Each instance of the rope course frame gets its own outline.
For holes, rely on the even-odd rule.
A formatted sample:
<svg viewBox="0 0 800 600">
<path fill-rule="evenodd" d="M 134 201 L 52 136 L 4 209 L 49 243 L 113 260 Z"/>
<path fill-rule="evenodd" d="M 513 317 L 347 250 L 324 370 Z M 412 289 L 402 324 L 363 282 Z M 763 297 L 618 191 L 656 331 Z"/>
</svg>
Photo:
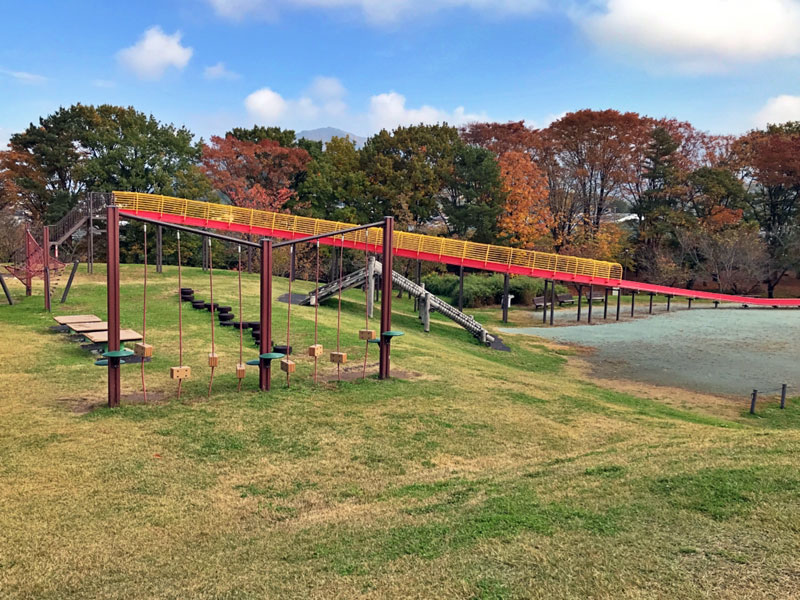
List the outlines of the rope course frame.
<svg viewBox="0 0 800 600">
<path fill-rule="evenodd" d="M 126 212 L 125 218 L 175 229 L 176 239 L 178 294 L 180 298 L 183 281 L 182 275 L 181 232 L 185 231 L 212 238 L 235 242 L 240 245 L 261 247 L 260 319 L 261 329 L 259 365 L 259 388 L 263 391 L 268 391 L 270 387 L 271 360 L 286 355 L 268 352 L 266 343 L 271 341 L 273 243 L 271 239 L 262 238 L 259 244 L 203 231 Z M 112 203 L 107 206 L 107 234 L 108 246 L 107 293 L 109 330 L 108 357 L 109 407 L 120 406 L 120 358 L 131 354 L 131 350 L 120 350 L 119 331 L 120 302 L 119 251 L 120 207 Z M 339 304 L 337 313 L 337 348 L 341 349 L 341 313 L 344 247 L 349 247 L 346 235 L 366 229 L 365 246 L 369 247 L 370 229 L 381 226 L 384 238 L 391 242 L 394 226 L 394 217 L 385 217 L 382 223 L 375 223 L 297 239 L 274 245 L 279 247 L 317 241 L 317 261 L 316 278 L 319 282 L 319 246 L 335 235 L 334 245 L 340 245 Z M 183 365 L 183 334 L 182 297 L 178 303 L 178 338 L 179 366 L 170 368 L 170 377 L 177 380 L 177 400 L 181 399 L 183 379 L 191 377 L 191 367 Z M 381 332 L 397 333 L 389 331 L 391 322 L 391 292 L 381 294 Z M 387 379 L 389 371 L 389 338 L 379 340 L 381 350 L 379 379 Z M 392 248 L 391 243 L 383 248 L 383 262 L 390 270 L 392 263 Z M 242 306 L 241 281 L 241 247 L 239 247 L 240 310 Z M 243 360 L 242 347 L 243 327 L 240 313 L 240 360 Z M 318 317 L 315 316 L 315 341 L 318 341 Z M 213 264 L 209 268 L 210 287 L 213 286 Z M 337 367 L 337 374 L 341 378 L 341 360 Z M 212 354 L 215 354 L 215 339 L 212 339 Z M 317 373 L 317 361 L 315 356 L 315 384 Z M 213 373 L 209 384 L 209 395 L 213 382 Z M 287 341 L 292 333 L 288 324 Z M 211 307 L 214 314 L 212 289 Z M 318 315 L 318 301 L 314 313 Z"/>
</svg>

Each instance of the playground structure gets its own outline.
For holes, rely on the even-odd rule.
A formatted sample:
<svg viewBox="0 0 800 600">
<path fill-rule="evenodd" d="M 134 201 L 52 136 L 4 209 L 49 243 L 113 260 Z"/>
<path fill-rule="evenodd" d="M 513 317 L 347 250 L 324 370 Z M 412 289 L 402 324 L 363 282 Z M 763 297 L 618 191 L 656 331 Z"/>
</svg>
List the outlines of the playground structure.
<svg viewBox="0 0 800 600">
<path fill-rule="evenodd" d="M 516 274 L 545 279 L 552 284 L 557 281 L 594 289 L 629 291 L 634 303 L 636 294 L 660 294 L 668 298 L 681 297 L 731 303 L 747 306 L 800 307 L 800 298 L 758 298 L 685 289 L 624 280 L 622 266 L 616 263 L 485 244 L 406 232 L 397 232 L 392 240 L 392 254 L 397 256 L 507 274 Z M 171 223 L 280 238 L 298 239 L 311 235 L 319 235 L 322 243 L 331 244 L 330 237 L 334 232 L 355 227 L 351 224 L 158 195 L 129 192 L 114 192 L 114 200 L 122 215 L 147 217 L 162 224 Z M 341 244 L 348 248 L 364 248 L 356 234 L 346 234 Z M 377 233 L 369 236 L 369 251 L 377 253 L 382 251 L 382 241 Z"/>
<path fill-rule="evenodd" d="M 273 250 L 282 247 L 294 247 L 298 244 L 313 242 L 330 244 L 344 249 L 346 239 L 361 236 L 360 248 L 369 256 L 370 249 L 381 249 L 383 262 L 391 268 L 393 258 L 391 249 L 394 226 L 394 218 L 386 216 L 383 221 L 360 226 L 354 226 L 309 236 L 299 237 L 275 244 L 271 239 L 263 239 L 258 243 L 242 240 L 173 223 L 163 224 L 178 231 L 178 277 L 179 365 L 170 369 L 171 378 L 177 380 L 179 396 L 182 381 L 191 375 L 189 367 L 183 365 L 182 306 L 186 296 L 181 279 L 180 232 L 186 232 L 260 249 L 260 339 L 258 360 L 246 363 L 259 366 L 259 388 L 267 392 L 271 385 L 271 362 L 281 358 L 281 368 L 289 375 L 294 369 L 294 363 L 288 359 L 291 311 L 288 311 L 286 355 L 272 348 L 272 280 Z M 118 407 L 121 399 L 121 363 L 134 352 L 121 347 L 120 332 L 120 265 L 119 242 L 120 207 L 110 203 L 106 209 L 107 233 L 107 312 L 108 329 L 107 350 L 103 355 L 107 362 L 108 376 L 108 407 Z M 390 378 L 390 351 L 391 339 L 404 333 L 391 330 L 392 281 L 384 277 L 381 298 L 381 318 L 379 335 L 369 329 L 367 315 L 367 329 L 359 331 L 359 337 L 365 340 L 368 349 L 370 343 L 378 344 L 379 351 L 379 379 Z M 215 306 L 213 300 L 213 274 L 209 268 L 212 321 L 212 338 L 209 365 L 212 369 L 212 377 L 209 383 L 209 395 L 213 379 L 213 371 L 219 364 L 214 350 L 213 315 Z M 330 354 L 331 361 L 339 366 L 346 362 L 346 354 L 339 351 L 340 322 L 337 328 L 337 350 Z M 136 355 L 151 357 L 154 349 L 145 344 L 144 339 L 137 346 Z M 159 220 L 137 214 L 125 214 L 129 218 L 158 225 L 162 224 Z M 316 362 L 323 348 L 317 342 L 315 334 L 315 344 L 309 348 L 309 354 Z M 240 361 L 236 366 L 237 378 L 242 379 L 241 346 L 241 324 L 240 320 Z M 146 322 L 146 284 L 144 285 L 143 330 Z M 142 386 L 144 392 L 144 370 L 142 370 Z M 341 284 L 339 296 L 341 314 Z M 364 367 L 366 371 L 366 354 Z"/>
<path fill-rule="evenodd" d="M 212 312 L 209 395 L 218 361 L 214 346 L 214 324 L 213 277 L 210 241 L 211 237 L 239 245 L 261 250 L 261 303 L 258 341 L 259 359 L 243 362 L 241 343 L 243 325 L 240 318 L 240 359 L 235 368 L 240 385 L 246 363 L 259 366 L 259 388 L 270 390 L 272 360 L 281 359 L 281 369 L 287 373 L 287 385 L 295 364 L 290 358 L 291 305 L 287 312 L 286 345 L 273 348 L 271 324 L 272 251 L 287 246 L 294 253 L 296 244 L 317 243 L 317 289 L 305 301 L 318 307 L 320 301 L 338 292 L 340 313 L 342 289 L 364 283 L 366 298 L 366 327 L 358 336 L 366 342 L 365 363 L 370 343 L 378 343 L 380 350 L 379 378 L 389 378 L 389 353 L 391 338 L 403 333 L 391 331 L 391 300 L 393 284 L 416 298 L 425 330 L 429 331 L 431 310 L 440 312 L 470 332 L 484 344 L 491 344 L 495 338 L 470 316 L 425 291 L 424 287 L 391 270 L 393 255 L 460 266 L 462 277 L 464 267 L 505 273 L 506 278 L 503 308 L 505 322 L 508 308 L 508 278 L 512 273 L 544 278 L 543 322 L 547 324 L 547 307 L 549 303 L 551 325 L 556 301 L 555 281 L 568 282 L 578 287 L 578 318 L 580 322 L 584 287 L 588 288 L 588 319 L 591 323 L 595 287 L 603 289 L 603 317 L 608 318 L 609 293 L 614 290 L 617 300 L 616 316 L 620 318 L 622 290 L 630 291 L 632 317 L 637 293 L 649 293 L 651 314 L 655 294 L 666 295 L 668 311 L 672 297 L 688 297 L 689 309 L 694 298 L 711 300 L 717 306 L 720 302 L 779 307 L 800 307 L 800 299 L 755 298 L 674 288 L 623 280 L 620 264 L 476 243 L 405 232 L 394 232 L 393 218 L 363 226 L 149 194 L 114 192 L 110 202 L 93 200 L 92 206 L 105 205 L 108 247 L 108 320 L 106 361 L 97 361 L 109 370 L 109 406 L 120 405 L 120 367 L 133 352 L 121 347 L 119 315 L 119 217 L 155 224 L 157 232 L 157 266 L 161 266 L 161 227 L 187 232 L 204 237 L 204 261 L 208 268 Z M 40 264 L 48 292 L 51 266 L 65 265 L 49 256 L 49 228 L 44 229 L 42 248 L 28 233 L 26 266 L 11 271 L 28 283 Z M 339 279 L 325 286 L 319 286 L 319 244 L 332 245 L 340 251 Z M 342 271 L 344 247 L 366 252 L 365 268 L 345 276 Z M 369 329 L 376 276 L 382 283 L 380 336 Z M 263 238 L 259 243 L 212 233 L 209 229 L 284 238 L 282 243 Z M 135 352 L 142 365 L 142 387 L 145 394 L 143 359 L 152 357 L 153 349 L 142 339 Z M 181 364 L 171 369 L 171 377 L 177 380 L 179 393 L 182 380 L 190 376 L 190 369 Z M 348 359 L 339 347 L 339 319 L 336 348 L 329 358 L 338 367 Z M 186 300 L 180 279 L 180 241 L 178 247 L 179 328 L 182 302 Z M 142 323 L 143 338 L 146 330 L 147 260 L 145 256 L 144 313 Z M 323 352 L 316 342 L 307 350 L 315 364 Z M 49 293 L 45 293 L 45 306 L 49 310 Z M 381 253 L 381 262 L 369 256 Z M 388 267 L 391 277 L 382 276 Z M 183 353 L 181 337 L 180 357 Z"/>
<path fill-rule="evenodd" d="M 24 246 L 17 251 L 11 265 L 6 265 L 5 269 L 25 286 L 26 296 L 32 296 L 33 279 L 42 279 L 44 286 L 44 301 L 46 310 L 51 311 L 51 299 L 55 292 L 62 275 L 66 271 L 67 264 L 51 256 L 46 249 L 50 247 L 50 227 L 44 227 L 42 234 L 43 240 L 41 246 L 36 240 L 28 227 L 24 234 Z M 61 299 L 61 303 L 65 303 L 78 266 L 78 261 L 74 261 L 72 265 L 69 278 Z M 9 304 L 13 304 L 13 299 L 1 274 L 0 275 L 0 284 Z"/>
</svg>

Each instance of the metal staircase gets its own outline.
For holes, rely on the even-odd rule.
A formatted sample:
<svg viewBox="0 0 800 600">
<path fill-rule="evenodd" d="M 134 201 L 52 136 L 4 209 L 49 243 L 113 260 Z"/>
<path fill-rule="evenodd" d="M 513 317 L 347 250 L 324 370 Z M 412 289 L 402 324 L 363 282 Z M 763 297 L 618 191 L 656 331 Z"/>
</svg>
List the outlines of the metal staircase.
<svg viewBox="0 0 800 600">
<path fill-rule="evenodd" d="M 86 198 L 82 199 L 60 220 L 54 225 L 49 226 L 50 234 L 50 246 L 60 246 L 91 219 L 100 219 L 105 216 L 106 198 L 105 194 L 89 193 Z"/>
<path fill-rule="evenodd" d="M 426 306 L 450 319 L 468 331 L 482 343 L 489 345 L 495 341 L 495 337 L 484 327 L 472 317 L 460 311 L 440 298 L 425 290 L 425 288 L 393 270 L 392 275 L 393 286 L 399 288 L 424 302 L 420 302 L 421 307 Z M 340 286 L 339 279 L 318 288 L 317 293 L 312 292 L 299 303 L 303 305 L 313 305 L 317 296 L 320 302 L 338 293 Z M 367 269 L 363 268 L 344 277 L 341 283 L 341 289 L 348 289 L 365 283 L 367 279 Z M 375 275 L 382 275 L 382 265 L 378 260 L 374 260 Z"/>
<path fill-rule="evenodd" d="M 299 305 L 306 305 L 313 306 L 316 298 L 321 302 L 338 293 L 340 286 L 339 279 L 318 288 L 317 293 L 311 292 L 307 297 L 300 301 Z M 344 276 L 341 282 L 341 289 L 344 290 L 357 286 L 364 283 L 367 277 L 366 270 L 364 268 Z"/>
</svg>

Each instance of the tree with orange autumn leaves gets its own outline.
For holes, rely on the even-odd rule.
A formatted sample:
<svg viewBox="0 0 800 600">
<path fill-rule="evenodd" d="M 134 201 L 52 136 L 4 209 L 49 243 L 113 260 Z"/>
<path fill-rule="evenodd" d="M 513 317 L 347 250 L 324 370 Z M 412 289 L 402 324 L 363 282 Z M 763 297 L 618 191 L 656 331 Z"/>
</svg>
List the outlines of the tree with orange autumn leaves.
<svg viewBox="0 0 800 600">
<path fill-rule="evenodd" d="M 212 136 L 209 143 L 203 147 L 201 167 L 214 188 L 229 198 L 235 205 L 263 210 L 280 211 L 296 196 L 292 187 L 297 175 L 304 171 L 310 159 L 308 152 L 300 148 L 287 148 L 272 139 L 263 139 L 257 142 L 238 139 L 228 134 L 225 138 Z"/>
<path fill-rule="evenodd" d="M 552 225 L 552 214 L 547 203 L 548 195 L 547 182 L 543 172 L 532 162 L 529 156 L 523 152 L 512 150 L 501 155 L 498 161 L 501 173 L 503 189 L 506 195 L 505 203 L 499 219 L 499 229 L 502 236 L 506 237 L 511 244 L 529 248 L 538 245 L 548 234 Z"/>
</svg>

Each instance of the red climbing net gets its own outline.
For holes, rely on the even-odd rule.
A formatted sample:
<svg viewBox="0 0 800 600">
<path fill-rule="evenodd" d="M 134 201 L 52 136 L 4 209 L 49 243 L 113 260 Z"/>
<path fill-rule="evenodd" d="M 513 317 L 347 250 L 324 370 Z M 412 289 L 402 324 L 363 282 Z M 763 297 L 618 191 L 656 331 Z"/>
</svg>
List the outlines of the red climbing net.
<svg viewBox="0 0 800 600">
<path fill-rule="evenodd" d="M 21 249 L 21 258 L 14 264 L 5 266 L 6 270 L 23 283 L 27 285 L 27 282 L 35 278 L 44 278 L 44 262 L 45 256 L 44 251 L 31 234 L 29 230 L 25 232 L 25 248 Z M 66 266 L 66 264 L 50 256 L 48 262 L 51 275 L 60 273 Z"/>
</svg>

